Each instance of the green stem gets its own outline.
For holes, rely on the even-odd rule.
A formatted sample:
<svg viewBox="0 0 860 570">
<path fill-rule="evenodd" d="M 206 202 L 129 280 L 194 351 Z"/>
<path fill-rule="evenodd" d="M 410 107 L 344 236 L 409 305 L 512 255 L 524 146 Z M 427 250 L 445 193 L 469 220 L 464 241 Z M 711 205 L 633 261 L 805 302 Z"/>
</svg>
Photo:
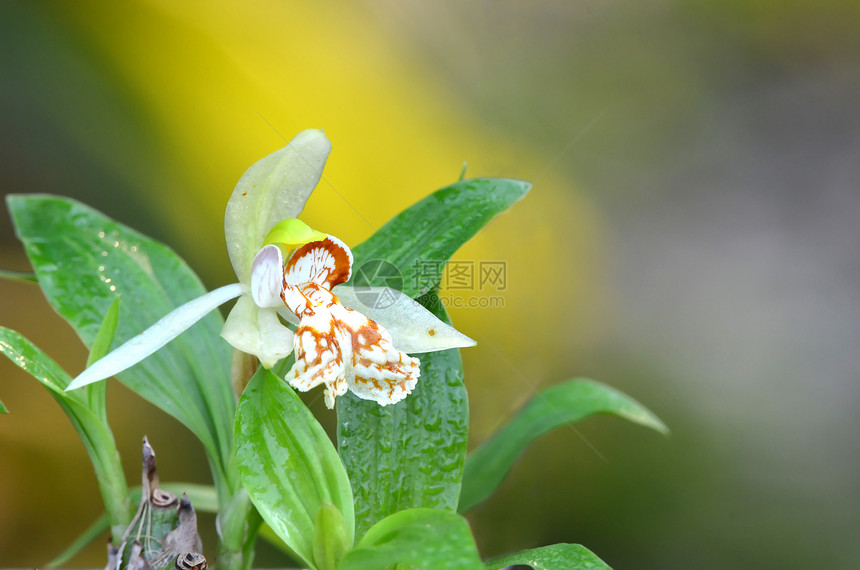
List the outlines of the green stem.
<svg viewBox="0 0 860 570">
<path fill-rule="evenodd" d="M 129 495 L 126 481 L 122 469 L 118 453 L 114 448 L 112 457 L 100 474 L 97 469 L 96 474 L 110 525 L 112 539 L 118 544 L 131 520 L 134 510 Z"/>
<path fill-rule="evenodd" d="M 84 444 L 93 466 L 104 504 L 114 543 L 119 544 L 125 531 L 133 516 L 134 510 L 119 456 L 112 433 L 107 424 L 81 423 L 77 415 L 70 413 L 69 416 Z"/>
<path fill-rule="evenodd" d="M 222 506 L 219 516 L 220 539 L 217 562 L 219 570 L 250 570 L 253 562 L 256 539 L 262 522 L 262 518 L 252 504 L 246 490 L 242 488 L 237 491 L 226 505 Z"/>
</svg>

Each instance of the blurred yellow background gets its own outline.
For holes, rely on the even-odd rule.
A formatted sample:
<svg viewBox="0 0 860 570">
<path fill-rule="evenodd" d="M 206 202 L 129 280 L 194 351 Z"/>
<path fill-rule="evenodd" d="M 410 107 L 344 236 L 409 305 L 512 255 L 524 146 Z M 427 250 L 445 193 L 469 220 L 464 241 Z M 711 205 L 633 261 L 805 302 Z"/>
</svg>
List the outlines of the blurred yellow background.
<svg viewBox="0 0 860 570">
<path fill-rule="evenodd" d="M 854 530 L 860 525 L 856 412 L 860 289 L 858 281 L 860 140 L 859 10 L 854 2 L 615 2 L 243 2 L 172 2 L 151 0 L 126 3 L 0 3 L 0 181 L 4 193 L 46 192 L 75 197 L 174 247 L 212 288 L 233 280 L 223 241 L 223 207 L 244 169 L 305 128 L 324 128 L 334 147 L 323 177 L 303 216 L 308 223 L 356 245 L 405 207 L 458 178 L 465 160 L 469 176 L 515 177 L 535 182 L 532 192 L 457 254 L 460 261 L 503 260 L 508 270 L 502 308 L 452 308 L 454 324 L 480 343 L 463 353 L 472 415 L 471 446 L 482 441 L 539 388 L 575 376 L 589 376 L 620 388 L 657 412 L 674 430 L 669 440 L 611 419 L 599 418 L 550 435 L 527 453 L 496 496 L 469 518 L 484 556 L 555 542 L 582 542 L 615 567 L 720 568 L 847 566 L 860 561 Z M 0 568 L 42 564 L 73 540 L 100 512 L 98 493 L 83 447 L 48 393 L 4 359 L 0 364 L 0 398 L 12 413 L 0 417 Z M 112 423 L 131 485 L 137 482 L 140 438 L 147 433 L 158 454 L 162 480 L 209 483 L 203 450 L 182 427 L 113 382 L 108 396 Z M 82 345 L 31 284 L 0 282 L 0 324 L 21 331 L 74 374 L 86 361 Z M 27 269 L 6 213 L 0 221 L 2 269 Z M 103 544 L 92 545 L 72 566 L 102 566 Z M 262 566 L 284 564 L 265 549 L 257 562 Z M 461 299 L 486 292 L 448 292 Z"/>
</svg>

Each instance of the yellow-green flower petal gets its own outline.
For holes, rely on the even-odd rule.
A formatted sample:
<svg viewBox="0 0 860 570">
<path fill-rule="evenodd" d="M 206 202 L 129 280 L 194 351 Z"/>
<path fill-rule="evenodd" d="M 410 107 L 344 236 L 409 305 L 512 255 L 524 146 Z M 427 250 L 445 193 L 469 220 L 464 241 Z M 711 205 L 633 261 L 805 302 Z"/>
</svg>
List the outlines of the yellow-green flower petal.
<svg viewBox="0 0 860 570">
<path fill-rule="evenodd" d="M 257 162 L 247 170 L 238 183 L 228 203 L 225 216 L 225 234 L 230 260 L 241 283 L 248 285 L 253 260 L 259 250 L 263 246 L 265 237 L 275 224 L 284 219 L 297 217 L 311 193 L 320 180 L 325 163 L 331 149 L 331 144 L 321 130 L 305 130 L 294 137 L 287 146 Z"/>
<path fill-rule="evenodd" d="M 315 230 L 299 219 L 291 218 L 278 222 L 269 232 L 264 239 L 263 245 L 277 245 L 289 250 L 298 248 L 309 243 L 322 240 L 326 238 L 327 234 Z"/>
</svg>

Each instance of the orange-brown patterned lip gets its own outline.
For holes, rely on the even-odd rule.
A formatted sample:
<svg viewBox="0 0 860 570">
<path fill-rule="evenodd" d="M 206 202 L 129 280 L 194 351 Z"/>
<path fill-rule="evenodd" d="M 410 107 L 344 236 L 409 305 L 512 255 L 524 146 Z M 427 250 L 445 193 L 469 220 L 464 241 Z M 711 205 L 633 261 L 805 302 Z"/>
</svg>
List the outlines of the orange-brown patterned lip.
<svg viewBox="0 0 860 570">
<path fill-rule="evenodd" d="M 358 354 L 365 349 L 370 349 L 372 345 L 377 345 L 382 337 L 378 330 L 378 325 L 373 321 L 368 319 L 367 324 L 356 330 L 344 327 L 351 333 L 353 353 Z M 359 339 L 363 337 L 363 342 Z"/>
<path fill-rule="evenodd" d="M 306 256 L 313 256 L 314 261 L 319 260 L 314 265 L 314 281 L 325 283 L 329 290 L 335 286 L 348 280 L 351 273 L 351 261 L 349 253 L 339 244 L 327 237 L 323 240 L 309 243 L 301 247 L 294 252 L 286 266 L 285 273 L 290 273 L 298 261 Z M 318 275 L 320 280 L 315 279 Z"/>
</svg>

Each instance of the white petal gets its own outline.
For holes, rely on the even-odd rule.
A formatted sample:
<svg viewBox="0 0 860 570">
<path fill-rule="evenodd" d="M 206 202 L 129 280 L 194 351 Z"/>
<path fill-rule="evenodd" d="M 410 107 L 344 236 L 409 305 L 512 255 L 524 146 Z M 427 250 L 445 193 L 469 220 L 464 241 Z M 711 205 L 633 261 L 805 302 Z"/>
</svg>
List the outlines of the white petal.
<svg viewBox="0 0 860 570">
<path fill-rule="evenodd" d="M 330 310 L 340 329 L 350 335 L 352 348 L 351 365 L 347 378 L 348 389 L 362 399 L 372 400 L 383 406 L 399 402 L 415 389 L 420 374 L 419 359 L 410 356 L 394 347 L 390 334 L 380 325 L 357 311 L 349 309 L 340 304 L 332 305 Z"/>
<path fill-rule="evenodd" d="M 326 384 L 325 399 L 328 408 L 333 408 L 336 396 L 344 394 L 348 388 L 345 376 L 347 366 L 351 359 L 351 339 L 333 322 L 331 314 L 325 311 L 320 312 L 302 319 L 302 324 L 296 331 L 295 339 L 296 361 L 285 377 L 289 384 L 300 391 L 307 391 L 321 384 Z"/>
<path fill-rule="evenodd" d="M 374 401 L 381 406 L 398 403 L 404 399 L 414 390 L 418 380 L 418 374 L 405 380 L 397 381 L 365 378 L 360 376 L 360 371 L 356 370 L 346 378 L 349 391 L 361 399 Z"/>
<path fill-rule="evenodd" d="M 476 342 L 440 320 L 419 303 L 400 291 L 385 287 L 362 287 L 357 289 L 346 285 L 338 285 L 333 291 L 338 297 L 343 305 L 364 314 L 386 329 L 392 337 L 394 347 L 398 350 L 411 354 L 436 351 L 452 348 L 475 346 Z"/>
<path fill-rule="evenodd" d="M 70 383 L 65 391 L 73 390 L 94 382 L 113 376 L 139 362 L 165 345 L 223 303 L 242 294 L 243 286 L 237 283 L 216 289 L 177 308 L 140 334 L 134 337 L 92 365 Z"/>
<path fill-rule="evenodd" d="M 295 136 L 286 147 L 262 159 L 250 167 L 239 181 L 228 203 L 225 216 L 225 230 L 228 252 L 236 274 L 242 283 L 248 283 L 253 259 L 270 229 L 280 220 L 297 217 L 311 193 L 320 180 L 325 163 L 331 149 L 331 144 L 321 130 L 306 130 Z"/>
<path fill-rule="evenodd" d="M 256 256 L 253 262 L 250 283 L 252 297 L 257 306 L 265 308 L 281 307 L 284 303 L 281 298 L 281 294 L 284 288 L 284 273 L 283 256 L 279 247 L 271 244 L 262 248 Z"/>
<path fill-rule="evenodd" d="M 249 296 L 242 296 L 230 312 L 220 335 L 235 348 L 258 357 L 265 368 L 270 368 L 279 360 L 287 356 L 293 350 L 293 333 L 278 320 L 277 312 L 273 309 L 260 309 Z"/>
</svg>

